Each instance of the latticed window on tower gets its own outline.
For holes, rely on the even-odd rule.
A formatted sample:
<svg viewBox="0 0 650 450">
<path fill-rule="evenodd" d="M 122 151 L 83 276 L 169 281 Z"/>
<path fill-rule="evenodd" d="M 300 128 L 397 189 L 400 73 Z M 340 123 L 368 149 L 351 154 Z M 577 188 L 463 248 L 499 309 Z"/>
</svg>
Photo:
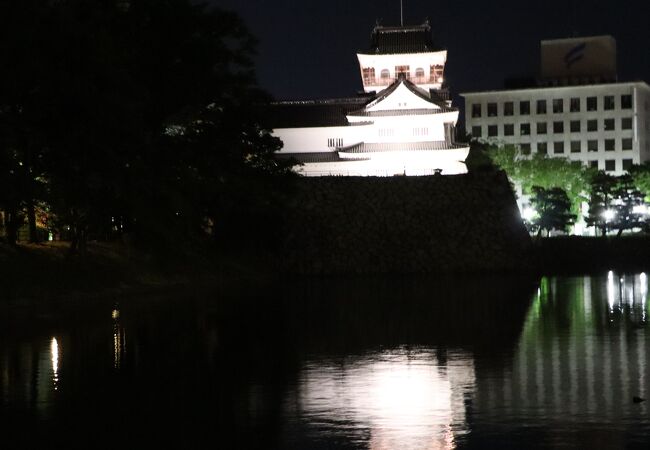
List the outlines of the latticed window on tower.
<svg viewBox="0 0 650 450">
<path fill-rule="evenodd" d="M 363 68 L 363 78 L 364 84 L 369 85 L 375 84 L 376 79 L 375 74 L 375 69 L 373 68 Z"/>
<path fill-rule="evenodd" d="M 426 82 L 425 77 L 425 72 L 423 68 L 420 67 L 416 69 L 415 74 L 415 80 L 413 80 L 417 83 L 424 83 Z"/>
<path fill-rule="evenodd" d="M 400 76 L 402 76 L 409 80 L 410 76 L 410 66 L 406 65 L 400 65 L 395 67 L 395 74 L 396 78 L 400 78 Z"/>
<path fill-rule="evenodd" d="M 430 81 L 433 83 L 441 83 L 443 82 L 443 78 L 444 66 L 442 65 L 431 65 L 430 68 Z"/>
</svg>

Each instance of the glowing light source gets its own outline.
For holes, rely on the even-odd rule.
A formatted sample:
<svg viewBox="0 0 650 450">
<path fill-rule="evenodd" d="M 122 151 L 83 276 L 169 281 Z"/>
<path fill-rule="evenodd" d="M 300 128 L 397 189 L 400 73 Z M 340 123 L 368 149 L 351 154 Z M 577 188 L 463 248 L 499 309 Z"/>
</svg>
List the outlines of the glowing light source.
<svg viewBox="0 0 650 450">
<path fill-rule="evenodd" d="M 648 214 L 648 207 L 645 205 L 638 205 L 633 207 L 633 213 L 636 214 L 643 215 Z"/>
<path fill-rule="evenodd" d="M 606 209 L 602 214 L 603 218 L 607 221 L 612 221 L 615 217 L 617 212 L 611 209 Z"/>
<path fill-rule="evenodd" d="M 527 221 L 531 221 L 537 214 L 537 213 L 534 208 L 530 207 L 525 207 L 522 213 L 522 218 Z"/>
</svg>

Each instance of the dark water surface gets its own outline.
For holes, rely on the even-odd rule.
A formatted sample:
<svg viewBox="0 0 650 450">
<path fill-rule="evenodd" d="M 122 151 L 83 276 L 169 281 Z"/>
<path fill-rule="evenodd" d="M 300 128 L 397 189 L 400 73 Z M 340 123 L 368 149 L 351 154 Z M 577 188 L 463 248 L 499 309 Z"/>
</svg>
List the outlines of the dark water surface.
<svg viewBox="0 0 650 450">
<path fill-rule="evenodd" d="M 0 303 L 0 448 L 174 448 L 401 449 L 486 448 L 650 448 L 649 402 L 633 403 L 633 396 L 650 397 L 650 334 L 647 315 L 648 284 L 647 275 L 610 273 L 599 277 L 547 278 L 540 280 L 467 278 L 445 280 L 399 279 L 292 281 L 272 286 L 247 286 L 233 292 L 175 295 L 164 298 L 116 298 L 108 302 Z"/>
</svg>

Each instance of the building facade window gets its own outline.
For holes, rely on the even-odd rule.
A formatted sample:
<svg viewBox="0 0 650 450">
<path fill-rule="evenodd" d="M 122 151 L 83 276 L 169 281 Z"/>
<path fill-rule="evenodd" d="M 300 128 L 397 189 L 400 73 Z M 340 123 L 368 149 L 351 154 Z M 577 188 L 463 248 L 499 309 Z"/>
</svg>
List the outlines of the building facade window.
<svg viewBox="0 0 650 450">
<path fill-rule="evenodd" d="M 494 117 L 498 115 L 497 103 L 488 103 L 487 106 L 487 111 L 488 117 Z"/>
<path fill-rule="evenodd" d="M 633 160 L 631 159 L 623 159 L 622 162 L 622 169 L 625 171 L 630 171 L 632 168 L 633 164 Z"/>
<path fill-rule="evenodd" d="M 616 161 L 614 160 L 605 160 L 605 170 L 608 171 L 615 171 L 616 169 Z"/>
<path fill-rule="evenodd" d="M 614 131 L 615 129 L 615 119 L 604 119 L 604 130 L 607 131 Z"/>
<path fill-rule="evenodd" d="M 520 111 L 520 115 L 529 115 L 530 113 L 530 101 L 520 101 L 519 106 Z"/>
<path fill-rule="evenodd" d="M 472 126 L 472 132 L 471 130 L 472 137 L 477 138 L 483 137 L 482 136 L 482 127 L 480 126 Z"/>
<path fill-rule="evenodd" d="M 598 160 L 593 160 L 589 161 L 589 167 L 593 168 L 598 169 L 599 165 L 598 164 Z"/>
<path fill-rule="evenodd" d="M 632 109 L 632 95 L 626 94 L 628 95 L 622 95 L 621 98 L 621 108 L 624 109 Z"/>
<path fill-rule="evenodd" d="M 580 153 L 581 151 L 581 141 L 571 141 L 570 145 L 570 149 L 571 153 Z"/>
<path fill-rule="evenodd" d="M 597 111 L 597 107 L 598 103 L 597 101 L 597 97 L 587 97 L 586 101 L 587 105 L 587 111 Z"/>
<path fill-rule="evenodd" d="M 562 141 L 556 141 L 558 142 L 554 142 L 554 154 L 563 154 L 564 152 L 564 142 Z"/>
<path fill-rule="evenodd" d="M 505 102 L 504 105 L 504 116 L 513 116 L 514 114 L 514 103 L 512 102 Z"/>
<path fill-rule="evenodd" d="M 419 81 L 424 81 L 425 76 L 425 72 L 423 68 L 419 67 L 421 68 L 416 68 L 415 75 L 415 76 L 418 80 Z"/>
<path fill-rule="evenodd" d="M 570 112 L 580 112 L 580 98 L 571 98 L 570 101 Z"/>
<path fill-rule="evenodd" d="M 632 128 L 633 123 L 632 118 L 622 118 L 621 121 L 621 129 L 624 130 L 631 130 Z"/>
<path fill-rule="evenodd" d="M 559 133 L 563 133 L 564 131 L 564 122 L 562 121 L 556 121 L 554 122 L 553 123 L 553 133 L 557 134 Z"/>
<path fill-rule="evenodd" d="M 472 118 L 480 118 L 482 115 L 482 105 L 480 104 L 472 104 Z M 383 77 L 383 70 L 382 72 L 382 79 Z"/>
<path fill-rule="evenodd" d="M 597 152 L 598 150 L 598 140 L 588 140 L 587 143 L 587 148 L 588 152 Z"/>
<path fill-rule="evenodd" d="M 520 150 L 523 156 L 524 155 L 530 155 L 531 153 L 531 145 L 528 143 L 523 143 L 525 144 L 520 144 Z"/>
<path fill-rule="evenodd" d="M 613 110 L 615 107 L 615 97 L 613 96 L 604 96 L 604 103 L 603 101 L 604 106 L 604 110 Z"/>
<path fill-rule="evenodd" d="M 574 120 L 570 121 L 570 131 L 573 132 L 580 132 L 581 130 L 581 122 L 578 120 Z"/>
<path fill-rule="evenodd" d="M 530 135 L 531 132 L 530 125 L 529 123 L 523 123 L 521 124 L 520 125 L 520 135 L 522 136 L 526 136 Z"/>
<path fill-rule="evenodd" d="M 504 136 L 513 136 L 514 134 L 514 124 L 504 124 Z"/>
<path fill-rule="evenodd" d="M 498 134 L 498 130 L 497 125 L 489 125 L 488 128 L 488 137 L 496 137 Z"/>
<path fill-rule="evenodd" d="M 553 113 L 563 113 L 564 108 L 563 107 L 563 99 L 554 99 L 552 103 L 553 105 Z"/>
<path fill-rule="evenodd" d="M 623 138 L 621 144 L 622 150 L 632 150 L 633 148 L 632 138 Z"/>
<path fill-rule="evenodd" d="M 547 105 L 546 100 L 537 100 L 536 105 L 536 110 L 537 114 L 546 114 L 547 112 Z"/>
<path fill-rule="evenodd" d="M 537 143 L 537 153 L 541 154 L 545 154 L 544 155 L 548 153 L 548 149 L 547 144 L 546 142 L 541 142 Z"/>
<path fill-rule="evenodd" d="M 587 131 L 590 132 L 594 132 L 598 130 L 597 121 L 596 119 L 592 119 L 587 121 Z"/>
<path fill-rule="evenodd" d="M 536 125 L 536 133 L 539 135 L 543 135 L 547 134 L 547 123 L 545 122 L 538 122 Z"/>
<path fill-rule="evenodd" d="M 381 79 L 385 81 L 390 79 L 390 73 L 388 69 L 383 69 L 380 74 Z M 480 105 L 477 105 L 479 108 L 480 109 Z M 480 117 L 479 115 L 478 117 Z"/>
<path fill-rule="evenodd" d="M 615 149 L 615 140 L 613 139 L 605 139 L 604 143 L 605 151 L 614 151 Z"/>
</svg>

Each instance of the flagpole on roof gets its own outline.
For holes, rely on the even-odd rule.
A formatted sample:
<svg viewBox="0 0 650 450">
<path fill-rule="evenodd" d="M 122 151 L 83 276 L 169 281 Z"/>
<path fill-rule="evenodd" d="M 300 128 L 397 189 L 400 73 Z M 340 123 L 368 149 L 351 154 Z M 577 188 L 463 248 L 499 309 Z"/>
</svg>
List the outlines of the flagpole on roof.
<svg viewBox="0 0 650 450">
<path fill-rule="evenodd" d="M 401 26 L 403 26 L 403 0 L 400 0 L 400 14 L 401 22 Z"/>
</svg>

